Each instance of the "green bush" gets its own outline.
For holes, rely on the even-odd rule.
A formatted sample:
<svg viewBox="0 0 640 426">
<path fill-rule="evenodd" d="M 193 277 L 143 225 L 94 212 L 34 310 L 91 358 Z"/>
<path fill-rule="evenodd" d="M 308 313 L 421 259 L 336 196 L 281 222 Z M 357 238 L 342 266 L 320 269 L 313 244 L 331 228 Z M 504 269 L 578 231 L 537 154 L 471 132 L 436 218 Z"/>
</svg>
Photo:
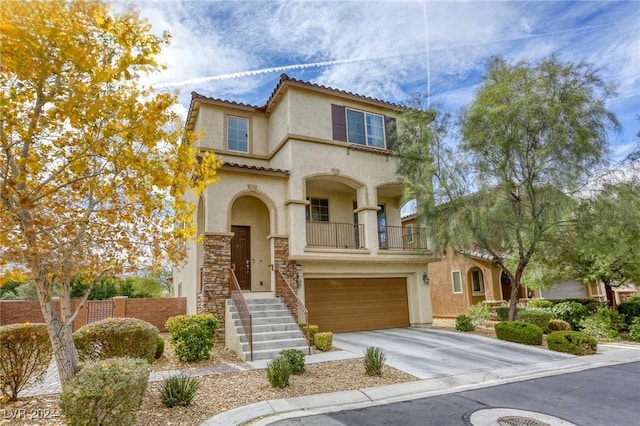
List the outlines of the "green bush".
<svg viewBox="0 0 640 426">
<path fill-rule="evenodd" d="M 634 319 L 640 317 L 640 297 L 637 301 L 629 300 L 618 305 L 618 312 L 623 315 L 624 315 L 625 319 L 625 328 L 629 328 L 629 326 L 633 323 Z"/>
<path fill-rule="evenodd" d="M 323 332 L 315 334 L 314 342 L 316 348 L 322 351 L 327 351 L 331 350 L 333 341 L 333 333 L 329 332 Z"/>
<path fill-rule="evenodd" d="M 304 323 L 299 324 L 299 325 L 306 339 L 307 333 L 307 327 L 309 330 L 309 344 L 314 347 L 314 340 L 315 336 L 319 331 L 319 327 L 316 325 L 308 325 Z"/>
<path fill-rule="evenodd" d="M 565 321 L 557 319 L 551 319 L 548 324 L 548 328 L 549 332 L 560 331 L 571 331 L 571 329 L 570 324 Z"/>
<path fill-rule="evenodd" d="M 273 387 L 284 388 L 289 384 L 289 380 L 291 372 L 289 363 L 286 359 L 282 358 L 277 358 L 268 363 L 266 370 L 267 377 L 269 382 Z"/>
<path fill-rule="evenodd" d="M 383 350 L 377 347 L 367 347 L 364 353 L 364 357 L 365 371 L 367 375 L 374 376 L 381 376 L 386 356 Z"/>
<path fill-rule="evenodd" d="M 548 335 L 547 340 L 547 345 L 550 350 L 567 353 L 575 355 L 585 355 L 595 353 L 597 349 L 597 341 L 591 337 L 579 332 L 573 331 L 557 331 Z"/>
<path fill-rule="evenodd" d="M 208 359 L 214 344 L 213 339 L 220 323 L 213 314 L 197 314 L 195 315 L 182 315 L 170 317 L 167 321 L 165 325 L 170 334 L 170 341 L 174 346 L 174 351 L 179 360 L 190 362 L 198 361 Z"/>
<path fill-rule="evenodd" d="M 459 315 L 456 319 L 455 329 L 459 331 L 467 332 L 468 331 L 473 331 L 475 328 L 470 317 L 466 315 Z"/>
<path fill-rule="evenodd" d="M 600 316 L 596 315 L 591 315 L 583 319 L 580 323 L 582 333 L 587 335 L 599 341 L 616 341 L 620 340 L 618 331 L 613 328 L 610 322 L 604 317 Z"/>
<path fill-rule="evenodd" d="M 619 332 L 625 328 L 625 316 L 617 311 L 613 309 L 608 306 L 601 306 L 598 310 L 594 315 L 599 318 L 605 322 L 613 329 Z"/>
<path fill-rule="evenodd" d="M 488 323 L 490 319 L 492 311 L 491 307 L 483 302 L 480 302 L 476 304 L 469 307 L 468 313 L 472 323 L 475 326 L 484 325 Z"/>
<path fill-rule="evenodd" d="M 302 374 L 305 370 L 305 355 L 302 351 L 295 349 L 285 349 L 280 352 L 281 356 L 289 363 L 291 372 L 293 374 Z"/>
<path fill-rule="evenodd" d="M 86 362 L 74 378 L 64 383 L 60 397 L 60 406 L 67 422 L 72 425 L 87 425 L 118 426 L 131 425 L 135 423 L 137 411 L 142 404 L 151 370 L 151 366 L 144 359 L 124 358 L 113 358 L 103 360 Z"/>
<path fill-rule="evenodd" d="M 162 357 L 164 353 L 165 343 L 164 339 L 160 336 L 158 336 L 157 341 L 156 349 L 154 357 L 156 359 L 158 359 Z"/>
<path fill-rule="evenodd" d="M 498 339 L 503 340 L 531 345 L 542 345 L 542 338 L 543 330 L 539 327 L 533 324 L 519 321 L 508 321 L 506 322 L 501 322 L 495 325 L 495 331 Z"/>
<path fill-rule="evenodd" d="M 528 303 L 528 309 L 549 309 L 553 307 L 554 306 L 554 302 L 550 300 L 544 299 L 531 299 Z"/>
<path fill-rule="evenodd" d="M 170 408 L 176 406 L 188 406 L 194 398 L 197 391 L 200 386 L 200 382 L 195 378 L 185 374 L 181 374 L 176 376 L 172 376 L 165 380 L 160 390 L 160 395 L 161 401 L 166 407 Z"/>
<path fill-rule="evenodd" d="M 632 322 L 630 326 L 629 327 L 629 336 L 630 340 L 637 342 L 640 342 L 640 317 L 636 317 Z"/>
<path fill-rule="evenodd" d="M 538 309 L 529 309 L 518 312 L 518 320 L 519 320 L 536 325 L 542 329 L 544 333 L 548 333 L 549 329 L 548 327 L 549 321 L 553 319 L 553 313 L 544 310 Z"/>
<path fill-rule="evenodd" d="M 77 330 L 73 337 L 81 361 L 96 360 L 118 357 L 145 358 L 149 363 L 153 363 L 157 348 L 158 331 L 156 327 L 144 321 L 133 318 L 110 318 L 88 324 Z"/>
<path fill-rule="evenodd" d="M 508 305 L 503 305 L 495 308 L 496 314 L 499 321 L 508 321 L 509 307 Z M 518 314 L 524 309 L 517 306 L 516 311 L 516 318 L 518 318 Z"/>
<path fill-rule="evenodd" d="M 38 323 L 32 324 L 27 322 L 23 324 L 16 324 L 0 326 L 0 392 L 10 401 L 15 401 L 19 393 L 27 384 L 31 384 L 43 379 L 52 356 L 52 349 L 49 338 L 46 325 Z"/>
<path fill-rule="evenodd" d="M 555 317 L 555 318 L 564 320 L 570 324 L 572 330 L 580 330 L 580 323 L 589 313 L 588 309 L 583 305 L 577 302 L 570 301 L 568 302 L 562 302 L 553 306 L 552 311 Z"/>
</svg>

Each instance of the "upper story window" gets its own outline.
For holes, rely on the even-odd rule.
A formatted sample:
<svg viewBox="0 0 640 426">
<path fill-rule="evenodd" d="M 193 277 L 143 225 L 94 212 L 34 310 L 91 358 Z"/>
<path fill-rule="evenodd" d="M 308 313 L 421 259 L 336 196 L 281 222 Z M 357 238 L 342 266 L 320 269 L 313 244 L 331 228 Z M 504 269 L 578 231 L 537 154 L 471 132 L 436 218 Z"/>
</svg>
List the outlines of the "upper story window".
<svg viewBox="0 0 640 426">
<path fill-rule="evenodd" d="M 309 221 L 325 222 L 329 222 L 329 206 L 328 208 L 329 200 L 327 199 L 313 198 L 309 198 L 309 204 L 306 211 L 306 220 Z"/>
<path fill-rule="evenodd" d="M 381 148 L 385 148 L 384 127 L 384 116 L 348 109 L 346 110 L 347 132 L 347 142 L 354 143 Z"/>
<path fill-rule="evenodd" d="M 248 152 L 249 122 L 248 118 L 244 118 L 232 116 L 227 116 L 227 147 L 229 150 L 243 152 Z"/>
<path fill-rule="evenodd" d="M 396 124 L 395 118 L 347 108 L 341 105 L 331 104 L 332 126 L 332 135 L 334 140 L 391 150 L 397 137 Z"/>
</svg>

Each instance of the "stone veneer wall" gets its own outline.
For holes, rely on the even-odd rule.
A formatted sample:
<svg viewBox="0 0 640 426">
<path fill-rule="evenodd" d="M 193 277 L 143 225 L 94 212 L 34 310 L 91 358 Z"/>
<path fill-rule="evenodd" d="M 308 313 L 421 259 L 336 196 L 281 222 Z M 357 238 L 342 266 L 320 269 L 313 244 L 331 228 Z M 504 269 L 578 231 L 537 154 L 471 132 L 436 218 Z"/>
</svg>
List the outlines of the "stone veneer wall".
<svg viewBox="0 0 640 426">
<path fill-rule="evenodd" d="M 297 279 L 296 262 L 294 261 L 289 261 L 289 247 L 288 238 L 284 237 L 274 237 L 274 262 L 276 270 L 276 296 L 281 297 L 295 318 L 297 318 L 297 303 L 295 299 L 289 291 L 285 290 L 286 285 L 277 271 L 280 270 L 284 276 L 293 288 L 295 292 L 297 285 L 296 277 Z"/>
<path fill-rule="evenodd" d="M 231 235 L 225 234 L 221 235 L 211 234 L 205 234 L 203 244 L 202 287 L 197 295 L 197 313 L 213 313 L 219 321 L 219 327 L 215 337 L 217 341 L 224 342 L 225 337 L 225 303 L 226 299 L 230 298 L 230 284 L 229 271 L 231 264 Z"/>
</svg>

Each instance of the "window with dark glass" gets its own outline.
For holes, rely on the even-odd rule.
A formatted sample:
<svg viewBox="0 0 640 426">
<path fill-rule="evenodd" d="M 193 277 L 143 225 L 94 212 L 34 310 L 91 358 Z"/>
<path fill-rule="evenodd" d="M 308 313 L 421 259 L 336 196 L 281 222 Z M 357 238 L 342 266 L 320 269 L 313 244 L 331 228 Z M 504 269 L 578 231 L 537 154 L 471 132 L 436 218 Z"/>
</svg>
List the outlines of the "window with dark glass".
<svg viewBox="0 0 640 426">
<path fill-rule="evenodd" d="M 309 198 L 309 204 L 306 211 L 306 220 L 308 221 L 329 222 L 329 214 L 328 199 L 313 198 Z"/>
</svg>

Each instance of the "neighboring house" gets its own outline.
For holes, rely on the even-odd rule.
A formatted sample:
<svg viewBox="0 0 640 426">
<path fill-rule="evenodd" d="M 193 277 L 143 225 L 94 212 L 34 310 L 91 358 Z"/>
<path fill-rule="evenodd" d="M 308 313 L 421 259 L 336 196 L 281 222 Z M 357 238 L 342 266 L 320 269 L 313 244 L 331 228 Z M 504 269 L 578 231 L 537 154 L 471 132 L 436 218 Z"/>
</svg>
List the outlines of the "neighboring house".
<svg viewBox="0 0 640 426">
<path fill-rule="evenodd" d="M 509 300 L 511 292 L 511 285 L 508 278 L 492 260 L 492 256 L 476 251 L 466 251 L 458 253 L 451 249 L 447 249 L 446 253 L 440 261 L 428 265 L 432 302 L 433 317 L 451 318 L 467 313 L 470 306 L 481 302 L 492 304 L 500 304 Z M 539 297 L 538 291 L 530 290 L 523 285 L 520 289 L 519 299 L 527 299 L 533 297 Z"/>
<path fill-rule="evenodd" d="M 594 298 L 602 301 L 606 301 L 606 296 L 604 287 L 601 283 L 586 285 L 582 284 L 575 280 L 566 280 L 555 283 L 550 287 L 548 289 L 540 290 L 540 297 L 548 299 L 590 298 Z"/>
<path fill-rule="evenodd" d="M 396 173 L 396 163 L 391 149 L 396 135 L 396 119 L 403 110 L 398 105 L 294 79 L 284 74 L 264 106 L 254 106 L 206 97 L 193 92 L 186 128 L 204 134 L 199 143 L 200 150 L 213 152 L 226 163 L 218 171 L 219 183 L 210 186 L 200 199 L 190 199 L 196 204 L 197 232 L 202 237 L 200 242 L 188 242 L 188 260 L 174 274 L 174 296 L 187 296 L 187 312 L 214 312 L 220 320 L 225 318 L 225 302 L 230 296 L 230 268 L 247 298 L 273 298 L 280 295 L 295 310 L 283 290 L 288 282 L 308 310 L 310 323 L 319 325 L 320 331 L 340 332 L 406 326 L 429 326 L 432 320 L 429 286 L 424 284 L 428 263 L 436 259 L 428 249 L 425 232 L 415 227 L 409 235 L 404 234 L 400 214 L 403 180 Z"/>
</svg>

